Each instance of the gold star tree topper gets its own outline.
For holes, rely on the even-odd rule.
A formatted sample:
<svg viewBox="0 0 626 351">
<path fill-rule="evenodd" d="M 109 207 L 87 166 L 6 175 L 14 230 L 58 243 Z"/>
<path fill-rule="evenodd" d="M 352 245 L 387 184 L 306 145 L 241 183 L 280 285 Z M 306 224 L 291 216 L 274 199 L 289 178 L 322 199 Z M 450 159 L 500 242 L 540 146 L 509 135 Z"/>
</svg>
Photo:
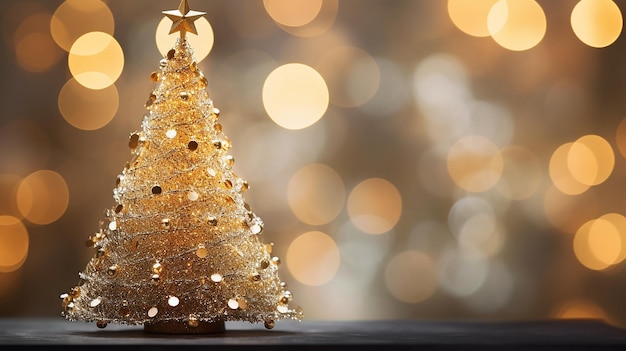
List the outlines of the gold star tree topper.
<svg viewBox="0 0 626 351">
<path fill-rule="evenodd" d="M 197 35 L 196 27 L 194 22 L 206 14 L 206 12 L 193 11 L 189 9 L 188 0 L 181 0 L 178 10 L 173 10 L 163 11 L 162 13 L 168 17 L 173 23 L 169 34 L 180 32 L 181 38 L 185 38 L 186 33 L 189 32 Z"/>
</svg>

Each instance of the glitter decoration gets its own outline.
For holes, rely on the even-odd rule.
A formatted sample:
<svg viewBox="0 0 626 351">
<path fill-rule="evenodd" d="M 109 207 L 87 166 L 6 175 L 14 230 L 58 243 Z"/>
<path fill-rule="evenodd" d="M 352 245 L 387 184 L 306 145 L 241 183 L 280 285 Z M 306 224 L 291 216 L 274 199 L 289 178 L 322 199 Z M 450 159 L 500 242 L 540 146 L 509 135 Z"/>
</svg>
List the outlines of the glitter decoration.
<svg viewBox="0 0 626 351">
<path fill-rule="evenodd" d="M 198 192 L 192 191 L 188 193 L 188 198 L 190 201 L 194 201 L 198 200 L 199 196 Z"/>
<path fill-rule="evenodd" d="M 203 14 L 190 10 L 186 0 L 182 0 L 178 10 L 167 11 L 166 15 L 173 21 L 172 32 L 180 32 L 180 37 L 150 77 L 156 86 L 146 104 L 147 109 L 140 130 L 132 133 L 128 142 L 132 159 L 117 178 L 114 193 L 114 205 L 106 211 L 98 232 L 88 239 L 88 246 L 95 250 L 94 256 L 80 275 L 80 286 L 61 296 L 63 313 L 67 319 L 97 322 L 99 326 L 111 323 L 143 325 L 146 331 L 168 333 L 202 333 L 223 330 L 225 321 L 244 321 L 263 324 L 270 330 L 279 319 L 301 319 L 301 309 L 290 307 L 291 293 L 287 292 L 278 275 L 280 259 L 271 256 L 271 244 L 261 243 L 264 222 L 252 211 L 242 194 L 250 185 L 233 171 L 234 158 L 228 154 L 232 144 L 218 122 L 220 111 L 215 107 L 206 90 L 208 83 L 193 57 L 193 51 L 185 35 L 196 31 L 193 22 Z"/>
<path fill-rule="evenodd" d="M 210 278 L 211 278 L 212 281 L 217 283 L 222 281 L 223 278 L 220 274 L 216 273 L 214 274 L 212 274 Z"/>
<path fill-rule="evenodd" d="M 159 312 L 157 307 L 153 307 L 149 309 L 147 313 L 147 316 L 151 318 L 154 318 L 158 313 Z"/>
<path fill-rule="evenodd" d="M 102 301 L 102 299 L 100 298 L 96 298 L 92 300 L 91 301 L 89 304 L 90 307 L 94 308 L 100 305 Z"/>
<path fill-rule="evenodd" d="M 166 132 L 166 136 L 171 139 L 175 138 L 177 134 L 177 131 L 173 129 L 171 129 Z"/>
<path fill-rule="evenodd" d="M 187 323 L 190 327 L 195 328 L 199 326 L 199 320 L 197 316 L 193 314 L 191 314 L 188 319 Z"/>
<path fill-rule="evenodd" d="M 170 296 L 168 300 L 168 305 L 175 307 L 179 305 L 180 301 L 176 296 Z"/>
<path fill-rule="evenodd" d="M 239 308 L 239 304 L 237 300 L 235 299 L 229 299 L 227 305 L 228 303 L 228 307 L 234 310 L 238 309 Z"/>
</svg>

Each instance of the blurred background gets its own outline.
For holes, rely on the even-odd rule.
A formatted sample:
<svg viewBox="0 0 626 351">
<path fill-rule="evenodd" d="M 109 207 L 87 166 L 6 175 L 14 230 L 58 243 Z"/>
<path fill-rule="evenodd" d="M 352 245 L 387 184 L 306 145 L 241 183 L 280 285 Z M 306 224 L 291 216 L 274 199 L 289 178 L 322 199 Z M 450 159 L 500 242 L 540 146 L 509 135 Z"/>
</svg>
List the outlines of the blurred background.
<svg viewBox="0 0 626 351">
<path fill-rule="evenodd" d="M 622 32 L 624 3 L 607 0 L 471 0 L 425 1 L 405 0 L 190 0 L 191 9 L 209 12 L 190 39 L 209 82 L 208 92 L 221 112 L 225 132 L 232 140 L 237 173 L 252 185 L 245 197 L 266 224 L 262 240 L 275 243 L 274 251 L 282 260 L 280 272 L 308 319 L 489 319 L 598 318 L 626 327 L 626 217 L 626 101 L 626 54 Z M 61 309 L 59 295 L 73 286 L 93 253 L 83 242 L 97 230 L 105 208 L 112 207 L 115 178 L 129 159 L 128 135 L 139 128 L 153 84 L 149 77 L 174 41 L 160 11 L 178 8 L 179 0 L 2 0 L 0 10 L 0 317 L 58 316 Z M 285 89 L 294 92 L 288 99 L 279 92 Z"/>
</svg>

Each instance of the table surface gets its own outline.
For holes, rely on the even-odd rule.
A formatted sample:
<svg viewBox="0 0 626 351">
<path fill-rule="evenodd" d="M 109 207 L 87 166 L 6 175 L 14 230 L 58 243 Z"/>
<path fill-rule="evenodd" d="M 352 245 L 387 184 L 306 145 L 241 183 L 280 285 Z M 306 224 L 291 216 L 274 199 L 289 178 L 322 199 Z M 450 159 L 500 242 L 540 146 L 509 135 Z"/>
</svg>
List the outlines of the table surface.
<svg viewBox="0 0 626 351">
<path fill-rule="evenodd" d="M 161 335 L 144 333 L 142 327 L 111 325 L 104 329 L 97 329 L 94 323 L 70 322 L 61 319 L 0 319 L 0 349 L 7 345 L 20 346 L 27 349 L 67 349 L 73 346 L 82 348 L 88 345 L 90 350 L 99 349 L 110 350 L 122 345 L 132 345 L 134 349 L 144 349 L 173 350 L 182 346 L 187 350 L 196 349 L 212 350 L 221 349 L 287 350 L 301 350 L 316 349 L 333 350 L 353 348 L 394 350 L 407 349 L 465 349 L 469 348 L 514 350 L 529 349 L 538 350 L 571 347 L 578 349 L 617 349 L 626 350 L 626 331 L 595 320 L 555 320 L 520 322 L 477 322 L 407 321 L 330 321 L 278 322 L 274 330 L 265 330 L 262 325 L 254 325 L 246 323 L 226 323 L 226 333 L 209 335 Z"/>
</svg>

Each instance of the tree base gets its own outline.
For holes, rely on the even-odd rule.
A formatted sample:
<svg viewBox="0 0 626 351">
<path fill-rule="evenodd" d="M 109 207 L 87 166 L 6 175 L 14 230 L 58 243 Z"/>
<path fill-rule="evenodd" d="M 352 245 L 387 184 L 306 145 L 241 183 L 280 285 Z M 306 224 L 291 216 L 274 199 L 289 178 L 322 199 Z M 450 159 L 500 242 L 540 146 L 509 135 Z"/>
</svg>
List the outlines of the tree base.
<svg viewBox="0 0 626 351">
<path fill-rule="evenodd" d="M 191 326 L 185 321 L 160 321 L 153 323 L 148 323 L 144 324 L 144 332 L 148 333 L 165 334 L 204 334 L 221 333 L 225 332 L 225 324 L 223 320 L 220 321 L 210 322 L 197 321 L 197 326 Z"/>
</svg>

